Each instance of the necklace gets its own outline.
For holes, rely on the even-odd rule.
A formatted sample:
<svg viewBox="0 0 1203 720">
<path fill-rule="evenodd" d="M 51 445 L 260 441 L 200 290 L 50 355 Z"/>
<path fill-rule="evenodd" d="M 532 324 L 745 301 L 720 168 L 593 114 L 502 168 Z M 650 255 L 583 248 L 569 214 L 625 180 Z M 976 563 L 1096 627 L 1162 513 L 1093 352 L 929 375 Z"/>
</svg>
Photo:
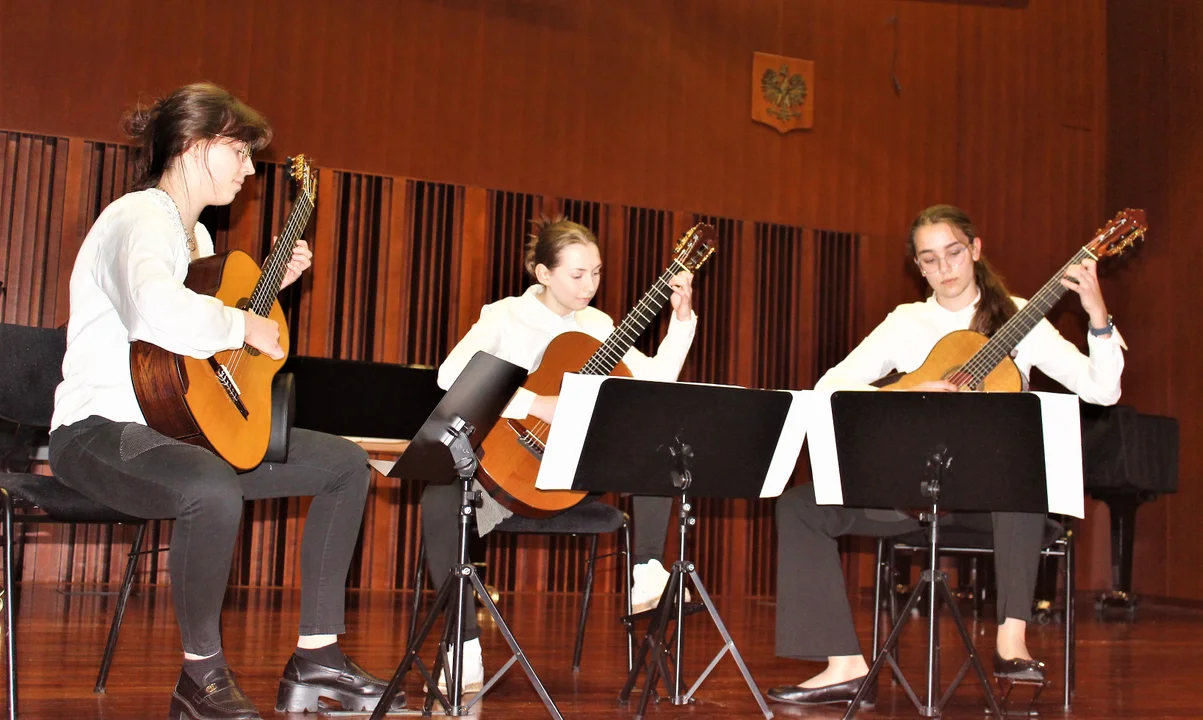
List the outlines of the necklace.
<svg viewBox="0 0 1203 720">
<path fill-rule="evenodd" d="M 184 235 L 186 247 L 190 253 L 195 252 L 197 247 L 194 231 L 185 226 L 180 211 L 173 198 L 164 190 L 160 186 L 155 188 L 166 201 L 165 205 L 169 205 L 174 212 L 178 222 L 178 226 Z"/>
</svg>

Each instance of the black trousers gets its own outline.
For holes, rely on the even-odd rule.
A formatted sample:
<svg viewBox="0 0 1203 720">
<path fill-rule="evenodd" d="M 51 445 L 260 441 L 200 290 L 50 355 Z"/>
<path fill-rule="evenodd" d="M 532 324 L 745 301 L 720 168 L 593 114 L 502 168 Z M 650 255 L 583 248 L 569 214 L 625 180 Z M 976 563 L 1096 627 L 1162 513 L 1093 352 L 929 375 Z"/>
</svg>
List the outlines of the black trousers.
<svg viewBox="0 0 1203 720">
<path fill-rule="evenodd" d="M 63 483 L 94 500 L 130 516 L 149 519 L 175 519 L 169 557 L 172 594 L 185 652 L 208 656 L 221 649 L 220 612 L 228 581 L 244 500 L 313 495 L 314 499 L 307 515 L 301 549 L 302 582 L 300 635 L 338 634 L 345 632 L 344 612 L 346 575 L 358 536 L 370 478 L 366 453 L 355 444 L 335 436 L 294 428 L 287 463 L 267 463 L 241 474 L 212 452 L 168 438 L 142 424 L 113 422 L 96 416 L 55 430 L 49 439 L 52 470 Z"/>
<path fill-rule="evenodd" d="M 421 496 L 423 537 L 425 544 L 429 575 L 435 587 L 439 587 L 457 562 L 458 526 L 461 486 L 457 483 L 443 485 L 427 484 Z M 662 558 L 674 499 L 669 497 L 633 496 L 633 537 L 632 562 L 636 564 Z M 479 638 L 480 632 L 476 618 L 475 600 L 472 593 L 467 593 L 464 602 L 464 637 L 468 640 Z"/>
<path fill-rule="evenodd" d="M 861 509 L 816 504 L 813 485 L 807 484 L 792 488 L 780 496 L 776 506 L 778 541 L 778 566 L 776 655 L 807 660 L 823 660 L 831 656 L 861 655 L 839 557 L 837 538 L 846 535 L 892 537 L 920 530 L 919 521 L 898 511 Z M 993 531 L 997 589 L 997 612 L 999 623 L 1010 617 L 1029 622 L 1046 522 L 1043 514 L 1009 513 L 975 514 L 967 513 L 941 518 L 941 526 Z"/>
</svg>

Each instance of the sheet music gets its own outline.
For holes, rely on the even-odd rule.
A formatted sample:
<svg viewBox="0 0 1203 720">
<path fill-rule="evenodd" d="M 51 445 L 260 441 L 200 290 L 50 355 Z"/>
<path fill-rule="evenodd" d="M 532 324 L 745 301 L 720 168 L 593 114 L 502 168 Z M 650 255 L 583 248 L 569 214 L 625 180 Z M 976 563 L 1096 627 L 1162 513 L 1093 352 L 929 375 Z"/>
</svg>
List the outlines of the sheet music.
<svg viewBox="0 0 1203 720">
<path fill-rule="evenodd" d="M 538 490 L 566 490 L 571 488 L 601 385 L 604 381 L 627 382 L 643 382 L 636 379 L 566 373 L 560 392 L 554 423 L 551 427 L 536 483 Z M 783 491 L 793 473 L 804 441 L 807 414 L 802 392 L 788 390 L 793 398 L 764 483 L 759 497 L 776 497 Z"/>
<path fill-rule="evenodd" d="M 1084 517 L 1084 487 L 1082 463 L 1080 410 L 1078 397 L 1070 394 L 1035 392 L 1041 403 L 1042 421 L 1049 512 L 1068 515 L 1079 518 Z M 830 401 L 831 391 L 801 391 L 807 398 L 806 403 L 810 440 L 809 449 L 816 500 L 820 505 L 843 505 L 843 497 L 834 437 L 834 428 Z"/>
</svg>

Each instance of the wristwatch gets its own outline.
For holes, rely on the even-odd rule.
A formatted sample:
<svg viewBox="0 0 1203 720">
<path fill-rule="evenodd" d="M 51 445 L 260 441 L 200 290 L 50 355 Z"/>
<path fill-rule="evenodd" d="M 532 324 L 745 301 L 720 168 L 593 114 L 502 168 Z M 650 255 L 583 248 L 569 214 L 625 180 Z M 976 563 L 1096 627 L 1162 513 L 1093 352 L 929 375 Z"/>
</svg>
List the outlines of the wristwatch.
<svg viewBox="0 0 1203 720">
<path fill-rule="evenodd" d="M 1107 321 L 1105 327 L 1101 328 L 1094 328 L 1088 324 L 1088 329 L 1090 334 L 1097 337 L 1107 335 L 1112 333 L 1114 329 L 1113 317 L 1109 314 L 1107 317 Z"/>
</svg>

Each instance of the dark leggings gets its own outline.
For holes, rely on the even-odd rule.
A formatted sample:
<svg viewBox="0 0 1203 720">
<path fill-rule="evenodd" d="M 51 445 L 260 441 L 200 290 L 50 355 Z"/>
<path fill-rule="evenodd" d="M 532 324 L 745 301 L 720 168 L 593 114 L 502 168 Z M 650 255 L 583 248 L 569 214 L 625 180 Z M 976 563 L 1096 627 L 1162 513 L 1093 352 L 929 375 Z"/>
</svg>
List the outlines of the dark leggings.
<svg viewBox="0 0 1203 720">
<path fill-rule="evenodd" d="M 52 470 L 63 483 L 94 500 L 130 516 L 149 519 L 175 519 L 169 557 L 172 594 L 185 652 L 206 656 L 221 650 L 220 613 L 230 573 L 233 552 L 245 500 L 300 496 L 314 497 L 306 519 L 301 551 L 302 582 L 300 635 L 343 634 L 346 575 L 359 532 L 370 476 L 366 453 L 354 444 L 340 437 L 294 428 L 287 463 L 264 463 L 250 472 L 239 473 L 212 452 L 171 439 L 139 423 L 115 422 L 97 416 L 54 430 L 49 441 Z"/>
<path fill-rule="evenodd" d="M 435 587 L 439 587 L 457 561 L 458 521 L 461 489 L 458 483 L 444 485 L 427 485 L 421 496 L 423 537 L 430 576 Z M 662 559 L 674 499 L 670 497 L 632 496 L 634 519 L 632 558 L 634 564 L 644 563 L 652 559 Z M 464 600 L 465 639 L 471 640 L 480 637 L 480 632 L 476 619 L 475 597 L 469 591 Z"/>
</svg>

